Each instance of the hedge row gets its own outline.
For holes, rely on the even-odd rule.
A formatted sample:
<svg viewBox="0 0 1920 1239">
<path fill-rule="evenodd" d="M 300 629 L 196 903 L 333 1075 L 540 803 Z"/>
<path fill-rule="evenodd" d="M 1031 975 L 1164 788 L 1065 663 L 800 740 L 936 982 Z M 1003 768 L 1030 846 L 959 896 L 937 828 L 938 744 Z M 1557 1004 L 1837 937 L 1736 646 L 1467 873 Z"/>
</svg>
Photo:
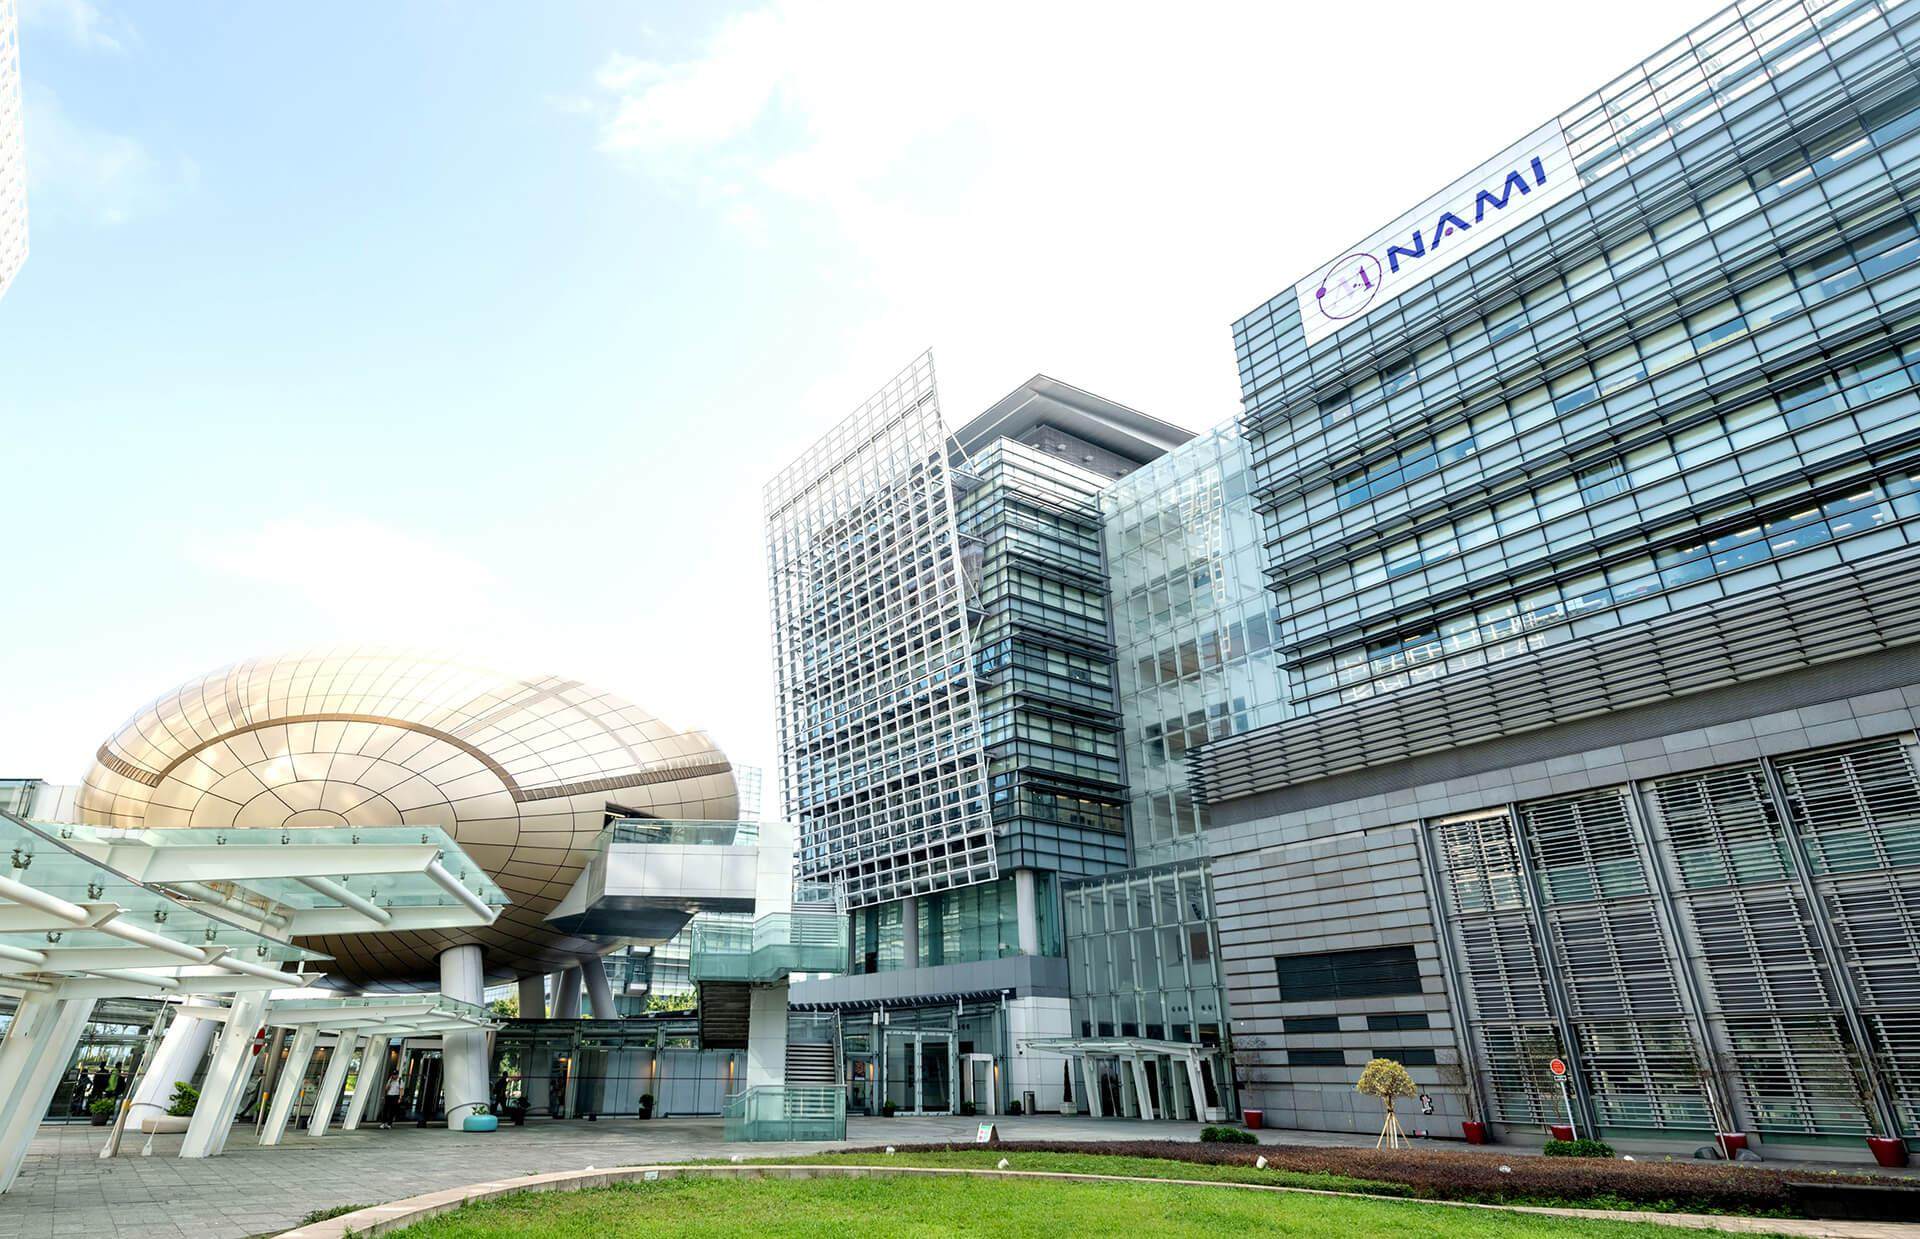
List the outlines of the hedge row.
<svg viewBox="0 0 1920 1239">
<path fill-rule="evenodd" d="M 1685 1161 L 1627 1161 L 1419 1149 L 1392 1153 L 1363 1148 L 1264 1144 L 1259 1146 L 1163 1141 L 1085 1142 L 1000 1142 L 999 1151 L 1148 1157 L 1210 1165 L 1251 1165 L 1263 1155 L 1271 1168 L 1403 1183 L 1415 1197 L 1495 1203 L 1603 1204 L 1674 1211 L 1703 1211 L 1787 1215 L 1801 1211 L 1790 1181 L 1816 1178 L 1823 1183 L 1888 1183 L 1885 1178 L 1830 1172 L 1781 1171 L 1743 1164 Z M 977 1150 L 972 1143 L 894 1145 L 899 1152 Z M 1920 1215 L 1920 1187 L 1914 1190 L 1915 1215 Z"/>
</svg>

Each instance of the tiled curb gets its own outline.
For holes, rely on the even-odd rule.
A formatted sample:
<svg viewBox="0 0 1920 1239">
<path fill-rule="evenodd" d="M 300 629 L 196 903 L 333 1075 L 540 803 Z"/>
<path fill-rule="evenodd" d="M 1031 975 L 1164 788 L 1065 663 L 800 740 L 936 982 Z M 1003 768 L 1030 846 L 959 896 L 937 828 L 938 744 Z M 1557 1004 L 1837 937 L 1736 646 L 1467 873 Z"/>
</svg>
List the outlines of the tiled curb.
<svg viewBox="0 0 1920 1239">
<path fill-rule="evenodd" d="M 629 1182 L 702 1175 L 714 1177 L 800 1179 L 834 1177 L 962 1175 L 993 1179 L 1039 1179 L 1078 1182 L 1164 1185 L 1318 1195 L 1469 1209 L 1496 1210 L 1580 1219 L 1638 1222 L 1729 1233 L 1794 1236 L 1798 1239 L 1920 1239 L 1920 1224 L 1807 1220 L 1652 1212 L 1493 1205 L 1467 1202 L 1422 1200 L 1253 1183 L 988 1169 L 818 1164 L 796 1165 L 693 1165 L 673 1164 L 558 1172 L 476 1183 L 375 1206 L 280 1233 L 275 1239 L 345 1239 L 349 1234 L 367 1239 L 446 1213 L 465 1204 L 524 1192 L 581 1190 Z"/>
</svg>

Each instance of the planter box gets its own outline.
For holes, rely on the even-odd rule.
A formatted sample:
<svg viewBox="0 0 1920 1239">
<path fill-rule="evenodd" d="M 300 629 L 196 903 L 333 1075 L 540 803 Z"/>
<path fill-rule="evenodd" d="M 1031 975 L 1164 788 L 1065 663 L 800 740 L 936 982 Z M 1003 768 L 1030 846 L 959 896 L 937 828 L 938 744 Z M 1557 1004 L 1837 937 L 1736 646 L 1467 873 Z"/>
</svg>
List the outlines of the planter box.
<svg viewBox="0 0 1920 1239">
<path fill-rule="evenodd" d="M 1463 1120 L 1462 1124 L 1463 1134 L 1467 1143 L 1473 1145 L 1481 1145 L 1487 1143 L 1487 1130 L 1484 1122 L 1472 1120 Z"/>
<path fill-rule="evenodd" d="M 1563 1141 L 1570 1141 L 1575 1139 L 1574 1129 L 1571 1124 L 1549 1124 L 1548 1129 L 1551 1139 Z"/>
<path fill-rule="evenodd" d="M 1748 1136 L 1744 1133 L 1722 1132 L 1716 1134 L 1716 1139 L 1723 1154 L 1729 1161 L 1735 1160 L 1737 1154 L 1748 1147 Z"/>
</svg>

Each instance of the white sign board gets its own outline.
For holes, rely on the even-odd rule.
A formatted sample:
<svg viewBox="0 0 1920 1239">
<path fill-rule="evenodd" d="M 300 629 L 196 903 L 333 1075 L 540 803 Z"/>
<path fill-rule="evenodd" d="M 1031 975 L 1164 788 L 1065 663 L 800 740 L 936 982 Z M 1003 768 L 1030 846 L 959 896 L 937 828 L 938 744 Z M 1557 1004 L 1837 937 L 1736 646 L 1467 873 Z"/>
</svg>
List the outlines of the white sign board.
<svg viewBox="0 0 1920 1239">
<path fill-rule="evenodd" d="M 1579 180 L 1557 120 L 1548 124 L 1322 267 L 1295 286 L 1306 342 L 1317 343 L 1409 291 L 1579 188 Z"/>
</svg>

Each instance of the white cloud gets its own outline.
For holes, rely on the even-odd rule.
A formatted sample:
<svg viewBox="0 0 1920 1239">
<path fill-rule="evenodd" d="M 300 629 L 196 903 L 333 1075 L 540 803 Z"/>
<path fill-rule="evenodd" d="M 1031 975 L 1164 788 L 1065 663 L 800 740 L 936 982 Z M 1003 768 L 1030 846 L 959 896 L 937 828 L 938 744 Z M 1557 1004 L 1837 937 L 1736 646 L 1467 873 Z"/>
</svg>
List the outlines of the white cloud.
<svg viewBox="0 0 1920 1239">
<path fill-rule="evenodd" d="M 187 547 L 189 562 L 233 584 L 282 591 L 303 606 L 333 618 L 398 618 L 408 627 L 454 608 L 463 612 L 487 604 L 498 581 L 492 570 L 426 535 L 363 517 L 316 514 L 272 518 L 250 528 L 207 536 Z"/>
<path fill-rule="evenodd" d="M 162 158 L 133 136 L 97 127 L 70 115 L 53 92 L 29 85 L 25 100 L 25 133 L 28 173 L 36 217 L 73 213 L 103 226 L 118 226 L 137 216 L 164 209 L 198 188 L 198 166 L 184 157 Z"/>
<path fill-rule="evenodd" d="M 758 229 L 852 252 L 855 262 L 831 264 L 865 296 L 860 320 L 843 324 L 845 366 L 820 377 L 848 408 L 929 339 L 937 346 L 949 416 L 963 417 L 1041 368 L 1177 422 L 1212 425 L 1238 407 L 1228 325 L 1343 244 L 1427 194 L 1716 8 L 1716 0 L 1622 0 L 1604 24 L 1525 0 L 1488 0 L 1470 21 L 1448 22 L 1418 4 L 1295 5 L 1256 0 L 1166 6 L 1079 0 L 934 6 L 863 0 L 824 5 L 776 0 L 721 24 L 695 55 L 667 62 L 619 53 L 599 71 L 599 148 L 647 175 L 675 178 L 728 219 L 752 205 Z"/>
<path fill-rule="evenodd" d="M 123 18 L 105 13 L 87 0 L 23 0 L 19 11 L 23 24 L 55 30 L 74 45 L 86 50 L 120 54 L 137 41 L 137 33 L 132 24 Z"/>
</svg>

